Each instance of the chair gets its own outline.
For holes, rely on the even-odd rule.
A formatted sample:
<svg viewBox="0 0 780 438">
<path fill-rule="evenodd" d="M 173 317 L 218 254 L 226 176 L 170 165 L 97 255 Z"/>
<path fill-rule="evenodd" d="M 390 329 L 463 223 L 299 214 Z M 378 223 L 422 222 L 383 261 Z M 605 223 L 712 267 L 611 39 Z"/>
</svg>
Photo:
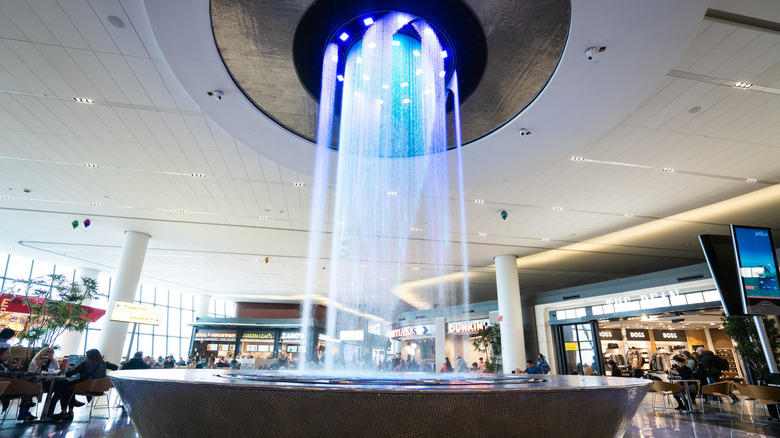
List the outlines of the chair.
<svg viewBox="0 0 780 438">
<path fill-rule="evenodd" d="M 705 402 L 707 398 L 712 399 L 717 398 L 720 413 L 723 414 L 721 399 L 725 397 L 730 397 L 733 391 L 734 383 L 730 381 L 722 381 L 702 386 L 700 393 L 702 404 L 702 413 L 707 414 L 704 412 L 705 408 Z"/>
<path fill-rule="evenodd" d="M 682 389 L 678 383 L 665 382 L 661 381 L 653 381 L 652 385 L 650 389 L 653 393 L 652 408 L 653 411 L 662 410 L 666 412 L 668 408 L 671 408 L 671 402 L 669 398 L 676 394 L 682 394 Z M 656 396 L 658 395 L 662 396 L 663 406 L 661 409 L 656 409 Z M 669 407 L 667 407 L 667 401 L 669 401 Z"/>
<path fill-rule="evenodd" d="M 745 402 L 753 402 L 753 414 L 752 423 L 754 427 L 757 425 L 766 425 L 767 423 L 756 422 L 757 415 L 756 408 L 756 403 L 764 406 L 765 418 L 768 420 L 769 416 L 766 410 L 766 406 L 771 405 L 780 405 L 780 388 L 766 386 L 752 385 L 747 385 L 740 388 L 740 394 L 747 396 L 747 399 L 743 399 L 742 404 L 742 409 L 741 420 L 744 422 L 743 418 L 744 414 L 744 406 Z"/>
<path fill-rule="evenodd" d="M 42 385 L 29 382 L 23 380 L 6 378 L 0 378 L 0 384 L 7 382 L 5 389 L 2 393 L 2 397 L 10 401 L 19 400 L 26 397 L 34 397 L 39 396 L 42 392 Z M 0 423 L 1 428 L 11 410 L 10 404 L 7 410 L 6 410 Z M 17 405 L 17 416 L 19 409 Z"/>
<path fill-rule="evenodd" d="M 110 418 L 110 408 L 108 400 L 108 392 L 113 386 L 109 378 L 108 377 L 81 382 L 75 385 L 70 399 L 68 405 L 76 395 L 81 395 L 91 397 L 90 407 L 89 422 L 91 422 L 93 411 L 99 397 L 106 397 L 106 406 L 107 418 Z"/>
</svg>

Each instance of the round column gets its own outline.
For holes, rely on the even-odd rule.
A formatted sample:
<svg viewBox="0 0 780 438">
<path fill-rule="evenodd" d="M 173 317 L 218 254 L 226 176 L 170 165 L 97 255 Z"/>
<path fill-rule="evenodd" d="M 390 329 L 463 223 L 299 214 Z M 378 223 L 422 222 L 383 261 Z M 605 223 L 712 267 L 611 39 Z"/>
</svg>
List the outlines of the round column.
<svg viewBox="0 0 780 438">
<path fill-rule="evenodd" d="M 118 364 L 121 358 L 123 347 L 128 330 L 128 323 L 111 321 L 110 316 L 116 301 L 133 302 L 137 289 L 150 235 L 140 232 L 126 230 L 120 259 L 107 308 L 104 324 L 102 329 L 98 348 L 107 361 Z"/>
<path fill-rule="evenodd" d="M 208 317 L 208 313 L 211 296 L 207 295 L 199 295 L 195 311 L 195 318 L 203 318 Z"/>
<path fill-rule="evenodd" d="M 66 331 L 59 337 L 58 342 L 60 349 L 57 353 L 58 356 L 67 356 L 73 354 L 78 354 L 83 352 L 78 351 L 84 332 Z M 81 283 L 81 279 L 85 277 L 93 279 L 97 281 L 99 277 L 100 271 L 90 268 L 77 268 L 75 278 L 75 282 Z M 82 304 L 86 306 L 92 306 L 92 299 L 86 299 Z M 98 284 L 98 292 L 101 292 Z"/>
<path fill-rule="evenodd" d="M 504 373 L 508 374 L 517 368 L 526 369 L 525 343 L 521 302 L 517 265 L 515 255 L 500 255 L 495 258 L 499 321 L 501 333 L 501 341 L 503 368 Z"/>
</svg>

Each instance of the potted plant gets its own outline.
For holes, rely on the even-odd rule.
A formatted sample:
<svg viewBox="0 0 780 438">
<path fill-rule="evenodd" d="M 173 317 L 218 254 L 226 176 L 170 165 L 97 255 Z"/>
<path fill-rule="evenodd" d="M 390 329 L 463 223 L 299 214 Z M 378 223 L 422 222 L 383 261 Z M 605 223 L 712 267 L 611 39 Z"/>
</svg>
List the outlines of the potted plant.
<svg viewBox="0 0 780 438">
<path fill-rule="evenodd" d="M 490 325 L 478 332 L 472 343 L 473 347 L 478 351 L 486 354 L 485 371 L 491 373 L 497 373 L 502 372 L 501 355 L 501 338 L 500 327 L 498 324 Z"/>
<path fill-rule="evenodd" d="M 749 378 L 750 383 L 756 384 L 766 380 L 770 372 L 764 354 L 759 337 L 757 328 L 752 317 L 746 316 L 727 316 L 722 317 L 725 332 L 736 344 L 735 349 L 744 362 Z M 763 323 L 765 327 L 773 353 L 777 358 L 780 348 L 780 330 L 775 323 L 774 319 L 762 317 Z"/>
<path fill-rule="evenodd" d="M 60 335 L 67 331 L 83 332 L 90 322 L 88 313 L 84 306 L 84 302 L 97 296 L 97 280 L 87 277 L 83 277 L 80 282 L 71 282 L 62 274 L 53 274 L 39 278 L 26 281 L 16 282 L 14 288 L 18 290 L 19 284 L 24 285 L 24 301 L 30 312 L 27 322 L 27 330 L 18 334 L 17 338 L 28 341 L 27 363 L 38 348 L 45 346 L 53 346 Z"/>
</svg>

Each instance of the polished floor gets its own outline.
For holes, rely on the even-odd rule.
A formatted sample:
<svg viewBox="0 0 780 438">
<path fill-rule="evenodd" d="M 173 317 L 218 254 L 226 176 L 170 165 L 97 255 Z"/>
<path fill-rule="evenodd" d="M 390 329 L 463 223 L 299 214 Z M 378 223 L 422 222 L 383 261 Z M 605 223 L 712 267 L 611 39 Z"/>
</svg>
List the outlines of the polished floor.
<svg viewBox="0 0 780 438">
<path fill-rule="evenodd" d="M 686 414 L 678 412 L 654 412 L 649 399 L 639 409 L 624 436 L 628 438 L 654 437 L 658 438 L 679 437 L 713 438 L 732 437 L 780 437 L 780 421 L 772 420 L 761 426 L 754 426 L 749 422 L 740 422 L 739 405 L 735 405 L 737 414 L 711 414 L 704 415 L 700 413 Z M 79 408 L 77 412 L 74 421 L 70 423 L 47 423 L 25 424 L 11 420 L 10 414 L 0 431 L 0 438 L 77 438 L 100 437 L 131 438 L 138 437 L 130 419 L 122 408 L 110 409 L 111 419 L 93 418 L 91 423 L 87 422 L 89 412 L 88 408 Z M 95 409 L 94 416 L 106 417 L 106 408 Z M 745 420 L 753 420 L 746 413 Z M 764 420 L 762 415 L 759 420 Z"/>
</svg>

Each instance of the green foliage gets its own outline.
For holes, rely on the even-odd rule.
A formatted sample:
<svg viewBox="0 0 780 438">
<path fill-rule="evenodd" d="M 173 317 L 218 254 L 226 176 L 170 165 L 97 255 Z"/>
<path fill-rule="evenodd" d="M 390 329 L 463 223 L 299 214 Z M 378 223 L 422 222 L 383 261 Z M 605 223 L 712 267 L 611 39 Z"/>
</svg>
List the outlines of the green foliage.
<svg viewBox="0 0 780 438">
<path fill-rule="evenodd" d="M 743 359 L 747 365 L 757 372 L 757 377 L 764 379 L 769 375 L 769 368 L 765 358 L 756 326 L 752 317 L 744 316 L 722 316 L 725 334 L 735 341 L 736 345 L 735 349 Z M 772 348 L 776 357 L 778 357 L 778 350 L 780 350 L 780 330 L 777 326 L 774 319 L 762 317 L 763 322 Z"/>
<path fill-rule="evenodd" d="M 87 310 L 83 306 L 84 301 L 93 298 L 97 295 L 97 281 L 91 278 L 83 277 L 80 282 L 71 283 L 64 275 L 54 274 L 22 282 L 17 282 L 13 288 L 17 289 L 20 284 L 24 285 L 25 302 L 30 311 L 26 332 L 18 334 L 17 338 L 27 340 L 31 351 L 35 351 L 36 347 L 53 346 L 58 337 L 66 331 L 82 332 L 86 329 L 89 322 Z"/>
<path fill-rule="evenodd" d="M 501 339 L 500 326 L 496 324 L 490 325 L 477 333 L 472 343 L 473 347 L 478 351 L 486 354 L 485 368 L 487 372 L 492 373 L 502 372 L 501 357 Z"/>
</svg>

